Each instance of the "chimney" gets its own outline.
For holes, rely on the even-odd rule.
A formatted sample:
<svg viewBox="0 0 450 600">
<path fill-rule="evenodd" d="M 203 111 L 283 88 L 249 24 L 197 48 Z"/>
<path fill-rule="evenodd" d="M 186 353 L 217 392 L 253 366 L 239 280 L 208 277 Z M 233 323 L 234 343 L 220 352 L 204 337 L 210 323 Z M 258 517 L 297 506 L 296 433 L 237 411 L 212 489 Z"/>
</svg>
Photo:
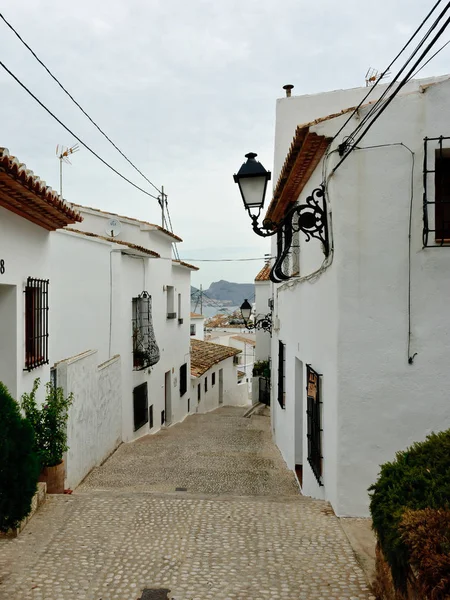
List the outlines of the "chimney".
<svg viewBox="0 0 450 600">
<path fill-rule="evenodd" d="M 291 91 L 294 87 L 294 85 L 288 84 L 287 84 L 283 86 L 283 88 L 286 92 L 286 96 L 287 98 L 291 97 Z"/>
</svg>

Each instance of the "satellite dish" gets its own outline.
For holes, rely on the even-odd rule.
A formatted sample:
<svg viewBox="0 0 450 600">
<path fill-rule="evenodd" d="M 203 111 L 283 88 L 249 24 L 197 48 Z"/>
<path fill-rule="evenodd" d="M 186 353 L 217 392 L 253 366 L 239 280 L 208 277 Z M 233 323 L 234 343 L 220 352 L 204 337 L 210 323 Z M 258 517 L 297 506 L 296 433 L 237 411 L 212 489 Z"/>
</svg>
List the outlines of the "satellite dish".
<svg viewBox="0 0 450 600">
<path fill-rule="evenodd" d="M 116 237 L 120 234 L 122 227 L 121 222 L 117 219 L 113 218 L 108 221 L 108 222 L 105 228 L 106 232 L 109 237 Z"/>
</svg>

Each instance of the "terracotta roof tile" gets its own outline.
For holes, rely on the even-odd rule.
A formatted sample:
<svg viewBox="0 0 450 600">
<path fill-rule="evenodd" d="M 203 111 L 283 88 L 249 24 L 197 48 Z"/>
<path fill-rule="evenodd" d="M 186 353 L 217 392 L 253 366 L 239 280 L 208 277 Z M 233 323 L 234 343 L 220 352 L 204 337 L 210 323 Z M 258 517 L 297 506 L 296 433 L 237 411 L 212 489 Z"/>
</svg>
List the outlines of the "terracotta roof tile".
<svg viewBox="0 0 450 600">
<path fill-rule="evenodd" d="M 268 281 L 271 279 L 269 279 L 271 268 L 270 264 L 266 264 L 259 272 L 255 278 L 255 281 Z"/>
<path fill-rule="evenodd" d="M 214 365 L 226 359 L 241 353 L 241 351 L 230 347 L 194 339 L 191 339 L 191 375 L 198 378 Z"/>
<path fill-rule="evenodd" d="M 240 377 L 241 378 L 245 376 L 245 372 L 240 370 L 237 371 L 238 377 Z"/>
<path fill-rule="evenodd" d="M 308 125 L 297 126 L 291 146 L 286 158 L 265 217 L 271 220 L 276 221 L 283 217 L 287 208 L 296 202 L 298 197 L 314 171 L 331 142 L 331 138 L 311 132 Z"/>
<path fill-rule="evenodd" d="M 160 226 L 155 224 L 132 217 L 122 215 L 108 211 L 101 210 L 96 208 L 90 207 L 72 203 L 72 207 L 73 206 L 80 209 L 84 209 L 96 212 L 110 216 L 117 217 L 121 219 L 126 219 L 130 221 L 134 221 L 138 223 L 147 225 L 153 227 L 163 233 L 175 239 L 176 241 L 180 242 L 184 241 L 180 237 Z"/>
<path fill-rule="evenodd" d="M 254 339 L 243 337 L 245 336 L 234 335 L 236 336 L 232 336 L 232 339 L 235 339 L 249 345 L 254 346 L 256 345 L 256 341 Z"/>
<path fill-rule="evenodd" d="M 192 312 L 190 314 L 191 319 L 192 318 L 200 318 L 204 319 L 207 317 L 204 315 Z"/>
<path fill-rule="evenodd" d="M 67 227 L 66 230 L 72 232 L 82 235 L 96 238 L 100 239 L 117 244 L 126 246 L 131 249 L 147 254 L 156 258 L 160 258 L 160 254 L 144 247 L 120 240 L 111 237 L 103 236 L 90 232 L 82 231 Z"/>
<path fill-rule="evenodd" d="M 200 268 L 195 266 L 180 260 L 173 260 L 172 262 L 177 264 L 180 266 L 186 267 L 192 270 L 198 271 L 199 269 Z"/>
<path fill-rule="evenodd" d="M 0 205 L 47 230 L 52 231 L 72 223 L 79 222 L 83 220 L 80 214 L 74 210 L 60 198 L 59 194 L 51 188 L 15 157 L 10 155 L 8 149 L 0 147 Z"/>
</svg>

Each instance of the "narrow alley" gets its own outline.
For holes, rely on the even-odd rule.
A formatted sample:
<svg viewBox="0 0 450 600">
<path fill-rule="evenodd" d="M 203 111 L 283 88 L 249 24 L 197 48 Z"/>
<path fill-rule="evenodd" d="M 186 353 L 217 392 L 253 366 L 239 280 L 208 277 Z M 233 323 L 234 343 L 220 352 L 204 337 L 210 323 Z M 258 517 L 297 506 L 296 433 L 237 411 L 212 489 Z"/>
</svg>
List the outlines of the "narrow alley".
<svg viewBox="0 0 450 600">
<path fill-rule="evenodd" d="M 143 590 L 162 589 L 174 600 L 280 599 L 331 600 L 371 599 L 367 583 L 338 520 L 327 503 L 302 497 L 292 473 L 287 470 L 270 434 L 270 419 L 266 413 L 245 417 L 245 409 L 223 407 L 209 414 L 189 416 L 184 422 L 130 444 L 123 444 L 101 467 L 94 470 L 72 495 L 50 496 L 20 536 L 14 540 L 0 540 L 0 598 L 40 600 L 135 600 L 154 597 Z"/>
</svg>

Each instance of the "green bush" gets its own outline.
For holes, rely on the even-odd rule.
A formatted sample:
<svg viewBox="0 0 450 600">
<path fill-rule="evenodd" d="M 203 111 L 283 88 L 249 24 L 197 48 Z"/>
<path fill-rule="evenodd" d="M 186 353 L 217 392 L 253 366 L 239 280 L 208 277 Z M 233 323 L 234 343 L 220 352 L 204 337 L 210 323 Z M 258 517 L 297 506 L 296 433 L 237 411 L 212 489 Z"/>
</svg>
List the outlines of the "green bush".
<svg viewBox="0 0 450 600">
<path fill-rule="evenodd" d="M 270 377 L 270 364 L 268 360 L 264 361 L 260 360 L 262 361 L 257 361 L 254 363 L 253 370 L 253 376 L 260 376 L 265 377 L 269 379 Z"/>
<path fill-rule="evenodd" d="M 22 417 L 17 403 L 10 395 L 6 387 L 0 381 L 0 531 L 4 532 L 11 528 L 15 528 L 30 512 L 32 499 L 37 487 L 37 481 L 39 473 L 39 459 L 33 450 L 34 444 L 33 430 L 30 423 Z"/>
<path fill-rule="evenodd" d="M 390 565 L 395 585 L 401 591 L 406 590 L 406 581 L 410 563 L 410 551 L 402 536 L 400 525 L 405 509 L 419 510 L 427 508 L 449 508 L 450 498 L 450 429 L 443 432 L 429 435 L 424 442 L 416 443 L 405 451 L 396 453 L 396 459 L 381 466 L 380 475 L 376 483 L 369 488 L 371 495 L 370 509 L 375 530 L 385 558 Z"/>
<path fill-rule="evenodd" d="M 60 463 L 64 453 L 68 450 L 67 441 L 67 431 L 68 409 L 74 400 L 71 393 L 66 399 L 62 388 L 54 387 L 50 382 L 46 384 L 46 397 L 42 406 L 38 407 L 36 400 L 36 394 L 41 380 L 37 378 L 34 382 L 31 394 L 23 394 L 21 402 L 22 409 L 33 427 L 35 438 L 35 450 L 39 457 L 41 468 L 54 466 Z"/>
</svg>

